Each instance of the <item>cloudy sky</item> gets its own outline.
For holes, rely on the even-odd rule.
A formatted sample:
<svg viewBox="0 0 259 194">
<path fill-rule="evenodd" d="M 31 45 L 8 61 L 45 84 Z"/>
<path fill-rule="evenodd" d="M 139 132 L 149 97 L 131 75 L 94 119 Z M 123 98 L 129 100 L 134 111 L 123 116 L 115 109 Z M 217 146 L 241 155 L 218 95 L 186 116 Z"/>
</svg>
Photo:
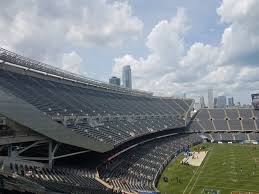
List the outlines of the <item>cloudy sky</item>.
<svg viewBox="0 0 259 194">
<path fill-rule="evenodd" d="M 111 75 L 121 76 L 121 70 L 123 65 L 131 65 L 133 77 L 133 87 L 154 92 L 158 95 L 169 96 L 182 96 L 185 92 L 189 97 L 206 96 L 207 88 L 214 88 L 215 95 L 223 95 L 232 96 L 243 103 L 250 103 L 250 94 L 259 90 L 259 0 L 160 0 L 130 0 L 126 1 L 102 0 L 22 0 L 0 0 L 0 46 L 18 53 L 98 80 L 107 81 Z"/>
</svg>

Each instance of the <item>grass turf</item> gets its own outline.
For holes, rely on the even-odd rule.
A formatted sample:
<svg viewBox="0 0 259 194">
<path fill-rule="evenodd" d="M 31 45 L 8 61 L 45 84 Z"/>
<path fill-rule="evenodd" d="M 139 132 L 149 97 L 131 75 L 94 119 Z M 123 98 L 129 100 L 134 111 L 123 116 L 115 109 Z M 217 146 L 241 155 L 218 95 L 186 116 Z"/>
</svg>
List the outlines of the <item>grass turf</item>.
<svg viewBox="0 0 259 194">
<path fill-rule="evenodd" d="M 219 191 L 220 194 L 231 194 L 231 192 L 238 192 L 234 194 L 249 192 L 259 193 L 259 145 L 243 144 L 245 145 L 237 144 L 207 144 L 207 148 L 209 151 L 201 166 L 197 167 L 179 164 L 183 157 L 182 153 L 167 166 L 160 178 L 157 186 L 161 194 L 199 194 L 203 193 L 203 189 L 211 189 L 215 191 Z M 167 183 L 163 181 L 163 177 L 167 177 L 169 179 Z M 181 181 L 181 183 L 177 183 L 177 176 Z"/>
</svg>

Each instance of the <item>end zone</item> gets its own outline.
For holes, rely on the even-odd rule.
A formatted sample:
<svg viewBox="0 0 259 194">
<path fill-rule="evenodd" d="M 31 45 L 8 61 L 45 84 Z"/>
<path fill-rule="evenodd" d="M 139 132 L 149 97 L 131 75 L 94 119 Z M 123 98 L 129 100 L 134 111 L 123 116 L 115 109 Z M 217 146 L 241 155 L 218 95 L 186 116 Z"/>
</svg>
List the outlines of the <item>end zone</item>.
<svg viewBox="0 0 259 194">
<path fill-rule="evenodd" d="M 202 151 L 198 152 L 191 152 L 190 151 L 191 155 L 192 156 L 186 157 L 181 161 L 181 163 L 185 163 L 193 166 L 200 166 L 202 163 L 208 152 L 209 151 Z"/>
</svg>

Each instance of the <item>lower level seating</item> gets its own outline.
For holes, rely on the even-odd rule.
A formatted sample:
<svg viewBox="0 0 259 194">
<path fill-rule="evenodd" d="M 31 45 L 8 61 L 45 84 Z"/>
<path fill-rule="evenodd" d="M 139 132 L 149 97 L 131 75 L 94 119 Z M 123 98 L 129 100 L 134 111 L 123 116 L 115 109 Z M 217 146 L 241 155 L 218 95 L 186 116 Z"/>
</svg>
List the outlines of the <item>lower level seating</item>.
<svg viewBox="0 0 259 194">
<path fill-rule="evenodd" d="M 234 133 L 234 140 L 239 141 L 249 140 L 247 138 L 247 137 L 246 133 Z"/>
<path fill-rule="evenodd" d="M 93 194 L 112 194 L 113 192 L 95 179 L 91 173 L 89 177 L 89 173 L 87 171 L 75 169 L 57 168 L 50 169 L 33 166 L 21 165 L 13 164 L 9 167 L 11 167 L 12 172 L 21 176 L 44 187 L 47 190 L 56 192 L 67 193 Z"/>
<path fill-rule="evenodd" d="M 257 140 L 258 142 L 259 138 L 259 133 L 257 132 L 253 132 L 248 134 L 250 135 L 249 136 L 250 140 Z"/>
<path fill-rule="evenodd" d="M 100 177 L 113 187 L 115 188 L 119 188 L 125 191 L 134 191 L 138 190 L 153 191 L 155 190 L 154 185 L 157 177 L 162 171 L 166 164 L 182 150 L 192 144 L 196 143 L 201 142 L 201 138 L 195 134 L 189 134 L 191 135 L 175 136 L 171 136 L 153 140 L 137 146 L 134 148 L 121 154 L 112 160 L 108 161 L 104 165 L 99 168 Z"/>
</svg>

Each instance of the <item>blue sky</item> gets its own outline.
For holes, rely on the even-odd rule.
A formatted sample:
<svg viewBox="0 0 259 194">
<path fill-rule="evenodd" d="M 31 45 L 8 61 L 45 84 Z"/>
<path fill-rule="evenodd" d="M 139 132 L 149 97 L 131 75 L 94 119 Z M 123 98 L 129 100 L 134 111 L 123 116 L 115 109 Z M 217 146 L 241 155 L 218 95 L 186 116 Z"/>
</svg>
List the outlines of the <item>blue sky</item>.
<svg viewBox="0 0 259 194">
<path fill-rule="evenodd" d="M 108 78 L 112 73 L 113 58 L 119 56 L 129 53 L 137 57 L 146 56 L 148 52 L 145 46 L 146 37 L 152 29 L 160 20 L 173 18 L 176 13 L 178 7 L 184 7 L 189 18 L 190 29 L 184 38 L 186 41 L 186 47 L 188 47 L 195 42 L 204 42 L 212 44 L 217 44 L 224 29 L 225 25 L 220 23 L 218 15 L 216 13 L 216 7 L 220 4 L 219 0 L 206 1 L 200 0 L 195 1 L 181 0 L 176 1 L 168 0 L 161 1 L 153 0 L 148 1 L 148 6 L 146 0 L 131 0 L 129 3 L 133 9 L 133 14 L 138 16 L 143 22 L 144 26 L 142 33 L 138 36 L 138 40 L 127 40 L 121 47 L 112 49 L 107 52 L 107 48 L 92 48 L 85 50 L 78 49 L 78 52 L 82 51 L 82 56 L 87 55 L 88 66 L 86 66 L 86 70 L 90 75 L 102 80 L 108 80 Z"/>
<path fill-rule="evenodd" d="M 259 90 L 259 80 L 258 76 L 259 70 L 258 56 L 259 48 L 259 25 L 258 21 L 259 15 L 259 0 L 211 0 L 207 1 L 201 0 L 165 0 L 161 1 L 153 0 L 125 0 L 121 1 L 109 0 L 62 0 L 54 2 L 50 0 L 43 1 L 23 0 L 25 1 L 12 0 L 8 1 L 0 0 L 0 46 L 24 55 L 98 80 L 107 81 L 111 75 L 120 76 L 122 65 L 132 65 L 133 83 L 134 88 L 152 91 L 157 95 L 170 96 L 182 96 L 184 92 L 190 97 L 206 96 L 207 88 L 214 88 L 216 95 L 234 96 L 236 100 L 245 103 L 250 103 L 250 94 Z"/>
</svg>

